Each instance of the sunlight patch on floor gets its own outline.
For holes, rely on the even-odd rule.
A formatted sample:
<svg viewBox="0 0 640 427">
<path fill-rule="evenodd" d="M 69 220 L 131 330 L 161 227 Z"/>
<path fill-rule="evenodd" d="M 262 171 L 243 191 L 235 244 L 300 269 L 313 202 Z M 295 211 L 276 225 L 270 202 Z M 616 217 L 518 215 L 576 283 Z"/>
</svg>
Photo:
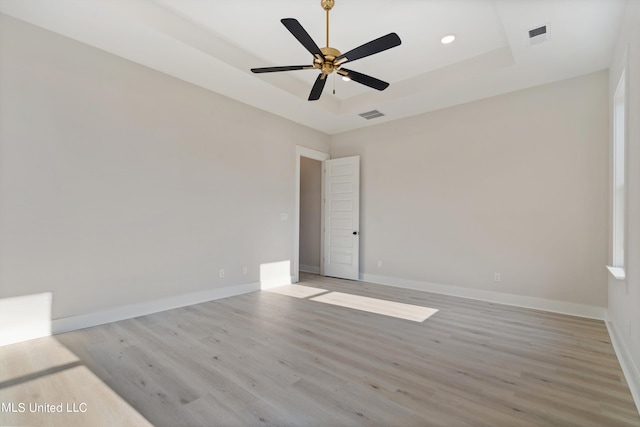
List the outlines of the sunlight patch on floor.
<svg viewBox="0 0 640 427">
<path fill-rule="evenodd" d="M 306 286 L 294 285 L 286 285 L 277 287 L 269 289 L 268 288 L 268 292 L 277 293 L 283 295 L 299 298 L 307 298 L 321 294 L 329 291 L 324 289 Z"/>
<path fill-rule="evenodd" d="M 0 349 L 0 393 L 0 425 L 36 425 L 60 427 L 87 426 L 152 426 L 149 422 L 81 362 L 77 356 L 53 337 L 45 337 L 2 347 Z"/>
<path fill-rule="evenodd" d="M 419 322 L 426 320 L 439 310 L 435 309 L 373 298 L 337 292 L 331 292 L 326 294 L 317 296 L 309 299 L 315 301 L 368 312 Z"/>
<path fill-rule="evenodd" d="M 437 312 L 437 309 L 362 296 L 330 291 L 324 289 L 306 286 L 296 285 L 284 285 L 266 291 L 283 295 L 324 303 L 357 310 L 394 317 L 417 322 L 423 322 Z"/>
</svg>

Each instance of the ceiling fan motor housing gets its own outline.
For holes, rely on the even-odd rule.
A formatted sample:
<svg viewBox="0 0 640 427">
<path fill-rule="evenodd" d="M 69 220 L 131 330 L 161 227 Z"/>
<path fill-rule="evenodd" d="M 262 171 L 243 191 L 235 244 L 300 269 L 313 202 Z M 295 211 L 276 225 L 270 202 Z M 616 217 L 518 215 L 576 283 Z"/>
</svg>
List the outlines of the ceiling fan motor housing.
<svg viewBox="0 0 640 427">
<path fill-rule="evenodd" d="M 340 51 L 334 48 L 330 47 L 324 47 L 320 49 L 324 56 L 324 60 L 321 65 L 322 72 L 325 74 L 329 74 L 336 70 L 335 59 L 341 55 Z"/>
</svg>

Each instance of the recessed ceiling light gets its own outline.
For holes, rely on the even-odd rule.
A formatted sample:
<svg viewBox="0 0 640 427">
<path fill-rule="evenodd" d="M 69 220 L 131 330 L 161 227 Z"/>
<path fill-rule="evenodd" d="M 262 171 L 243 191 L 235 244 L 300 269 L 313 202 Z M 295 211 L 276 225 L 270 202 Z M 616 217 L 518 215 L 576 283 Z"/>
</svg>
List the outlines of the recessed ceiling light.
<svg viewBox="0 0 640 427">
<path fill-rule="evenodd" d="M 449 44 L 453 42 L 456 38 L 455 35 L 451 34 L 447 35 L 445 35 L 445 36 L 441 38 L 441 43 L 444 44 Z"/>
<path fill-rule="evenodd" d="M 342 79 L 344 81 L 351 81 L 351 79 L 349 77 L 345 76 L 343 76 Z"/>
</svg>

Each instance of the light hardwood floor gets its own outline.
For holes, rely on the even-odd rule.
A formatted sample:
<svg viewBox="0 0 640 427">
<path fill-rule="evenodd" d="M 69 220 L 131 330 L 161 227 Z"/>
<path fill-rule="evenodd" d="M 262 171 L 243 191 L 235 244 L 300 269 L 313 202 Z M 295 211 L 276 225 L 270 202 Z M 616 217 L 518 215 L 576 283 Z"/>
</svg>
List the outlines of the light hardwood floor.
<svg viewBox="0 0 640 427">
<path fill-rule="evenodd" d="M 304 274 L 300 285 L 438 309 L 438 313 L 420 323 L 265 291 L 220 300 L 51 337 L 72 355 L 55 362 L 88 369 L 124 401 L 107 400 L 84 425 L 111 425 L 144 423 L 140 415 L 156 426 L 202 425 L 207 426 L 347 426 L 351 425 L 414 426 L 640 426 L 640 420 L 603 323 L 598 321 L 453 297 Z M 0 368 L 5 381 L 0 396 L 5 401 L 31 381 L 7 380 L 8 369 L 19 370 L 20 358 L 50 342 L 46 339 L 0 348 L 1 360 L 12 360 L 13 366 Z M 36 414 L 23 419 L 3 412 L 6 424 L 16 420 L 29 425 L 71 425 L 51 416 Z M 62 382 L 56 399 L 84 399 L 79 384 Z"/>
</svg>

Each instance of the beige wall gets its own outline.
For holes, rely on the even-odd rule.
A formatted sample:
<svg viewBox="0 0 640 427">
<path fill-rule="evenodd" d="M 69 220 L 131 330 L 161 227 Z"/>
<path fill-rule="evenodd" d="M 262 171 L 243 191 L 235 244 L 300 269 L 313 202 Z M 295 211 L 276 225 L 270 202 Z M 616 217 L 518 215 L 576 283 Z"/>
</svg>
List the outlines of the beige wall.
<svg viewBox="0 0 640 427">
<path fill-rule="evenodd" d="M 319 272 L 321 255 L 320 251 L 321 245 L 321 180 L 322 176 L 321 172 L 322 162 L 301 156 L 300 173 L 300 228 L 299 261 L 301 269 L 311 272 Z"/>
<path fill-rule="evenodd" d="M 640 2 L 630 0 L 627 7 L 624 24 L 620 34 L 610 72 L 609 89 L 609 99 L 612 100 L 622 71 L 626 64 L 627 104 L 627 150 L 626 154 L 627 178 L 627 214 L 625 262 L 626 280 L 621 281 L 609 276 L 609 315 L 618 338 L 623 344 L 623 350 L 628 358 L 627 363 L 634 376 L 627 379 L 636 390 L 636 402 L 640 405 Z M 609 261 L 611 261 L 611 251 L 609 251 Z M 627 54 L 625 63 L 625 49 Z"/>
<path fill-rule="evenodd" d="M 34 26 L 0 15 L 0 298 L 53 291 L 53 318 L 59 318 L 182 294 L 259 281 L 260 264 L 292 259 L 293 221 L 280 221 L 280 212 L 293 214 L 295 195 L 295 145 L 303 140 L 308 147 L 328 151 L 328 136 Z M 218 270 L 225 268 L 225 278 L 219 278 Z M 249 274 L 241 274 L 246 264 Z"/>
<path fill-rule="evenodd" d="M 279 212 L 293 212 L 295 144 L 303 140 L 308 147 L 327 152 L 330 139 L 332 158 L 360 154 L 362 161 L 361 268 L 362 272 L 606 307 L 607 215 L 608 73 L 602 72 L 330 137 L 57 35 L 0 15 L 0 263 L 0 297 L 54 291 L 54 319 L 194 291 L 257 281 L 260 263 L 292 259 L 292 221 L 280 221 Z M 493 281 L 494 271 L 502 274 L 501 282 Z M 226 269 L 226 278 L 218 278 L 218 269 Z M 240 274 L 243 265 L 250 267 L 247 276 Z"/>
<path fill-rule="evenodd" d="M 361 155 L 361 271 L 366 274 L 464 287 L 603 307 L 607 305 L 606 284 L 608 192 L 608 74 L 604 71 L 593 74 L 333 136 L 331 148 L 332 157 Z M 494 272 L 501 273 L 501 282 L 494 282 Z"/>
</svg>

